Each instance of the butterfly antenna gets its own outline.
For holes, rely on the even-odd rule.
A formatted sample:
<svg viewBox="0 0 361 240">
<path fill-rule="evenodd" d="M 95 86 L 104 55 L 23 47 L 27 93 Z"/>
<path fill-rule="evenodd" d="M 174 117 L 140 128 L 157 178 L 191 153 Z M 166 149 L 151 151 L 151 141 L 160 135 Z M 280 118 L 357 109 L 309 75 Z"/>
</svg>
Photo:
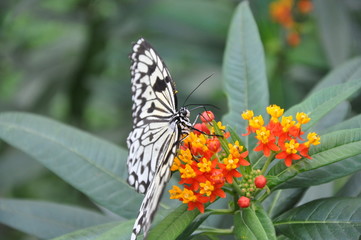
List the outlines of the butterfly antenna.
<svg viewBox="0 0 361 240">
<path fill-rule="evenodd" d="M 192 104 L 188 104 L 184 106 L 188 108 L 188 106 L 197 106 L 191 109 L 188 110 L 192 111 L 195 110 L 199 108 L 204 108 L 205 110 L 205 107 L 211 107 L 219 110 L 221 109 L 217 106 L 212 104 L 198 104 L 194 103 Z"/>
<path fill-rule="evenodd" d="M 207 77 L 198 84 L 196 88 L 192 90 L 190 94 L 188 95 L 183 104 L 183 106 L 184 106 L 186 102 L 193 93 L 206 81 L 211 77 L 212 77 L 214 73 L 213 73 Z"/>
</svg>

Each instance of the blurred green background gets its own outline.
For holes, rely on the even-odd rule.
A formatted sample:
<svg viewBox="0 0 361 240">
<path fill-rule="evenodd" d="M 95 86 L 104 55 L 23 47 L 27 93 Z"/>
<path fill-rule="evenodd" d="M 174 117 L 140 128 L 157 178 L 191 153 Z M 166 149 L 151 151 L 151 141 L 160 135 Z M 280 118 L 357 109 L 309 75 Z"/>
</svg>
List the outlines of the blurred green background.
<svg viewBox="0 0 361 240">
<path fill-rule="evenodd" d="M 239 1 L 231 0 L 185 0 L 181 1 L 169 0 L 137 1 L 121 0 L 0 0 L 0 112 L 17 111 L 29 112 L 49 117 L 79 128 L 124 147 L 126 138 L 131 128 L 131 92 L 128 54 L 131 50 L 131 43 L 142 37 L 146 38 L 163 58 L 177 84 L 179 104 L 183 104 L 186 97 L 203 79 L 213 74 L 190 98 L 187 103 L 204 103 L 217 105 L 221 110 L 214 110 L 219 120 L 227 110 L 226 96 L 222 89 L 222 60 L 229 25 L 233 12 Z M 269 10 L 270 0 L 251 0 L 250 5 L 258 25 L 265 51 L 271 98 L 270 102 L 288 108 L 302 100 L 317 82 L 331 70 L 361 53 L 361 2 L 357 0 L 313 0 L 313 10 L 306 16 L 295 16 L 301 39 L 297 46 L 288 46 L 285 29 L 270 18 Z M 93 204 L 86 197 L 26 155 L 0 141 L 0 197 L 43 200 L 77 205 L 92 208 Z M 4 226 L 0 224 L 0 239 L 35 239 Z M 354 99 L 349 115 L 361 111 L 360 99 Z"/>
</svg>

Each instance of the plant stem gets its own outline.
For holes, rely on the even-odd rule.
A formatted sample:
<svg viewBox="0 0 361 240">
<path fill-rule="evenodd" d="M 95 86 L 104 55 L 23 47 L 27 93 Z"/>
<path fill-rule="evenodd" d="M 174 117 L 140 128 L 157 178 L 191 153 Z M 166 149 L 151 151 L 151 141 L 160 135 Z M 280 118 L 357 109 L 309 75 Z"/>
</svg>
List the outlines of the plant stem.
<svg viewBox="0 0 361 240">
<path fill-rule="evenodd" d="M 267 170 L 269 165 L 274 158 L 275 154 L 276 153 L 272 153 L 268 158 L 263 167 L 261 171 L 262 176 L 266 171 Z"/>
<path fill-rule="evenodd" d="M 235 181 L 232 182 L 232 186 L 235 191 L 240 195 L 242 195 L 242 192 L 237 183 L 237 182 L 235 178 L 232 179 Z"/>
</svg>

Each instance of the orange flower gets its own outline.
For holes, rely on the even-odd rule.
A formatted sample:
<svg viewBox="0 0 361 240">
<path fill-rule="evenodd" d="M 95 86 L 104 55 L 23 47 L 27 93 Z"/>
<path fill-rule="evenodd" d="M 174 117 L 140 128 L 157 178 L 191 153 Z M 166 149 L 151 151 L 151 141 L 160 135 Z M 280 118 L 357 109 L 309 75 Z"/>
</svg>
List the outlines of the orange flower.
<svg viewBox="0 0 361 240">
<path fill-rule="evenodd" d="M 292 14 L 292 10 L 293 0 L 277 0 L 279 1 L 272 2 L 270 6 L 270 14 L 273 20 L 286 28 L 290 28 L 293 26 L 294 22 Z"/>
<path fill-rule="evenodd" d="M 257 143 L 257 147 L 253 150 L 258 151 L 263 151 L 264 155 L 268 157 L 269 156 L 271 151 L 279 151 L 279 147 L 276 144 L 276 140 L 269 130 L 264 127 L 260 128 L 262 129 L 256 131 L 256 138 L 260 141 Z"/>
<path fill-rule="evenodd" d="M 301 159 L 301 156 L 297 154 L 297 150 L 300 144 L 298 143 L 293 139 L 290 142 L 286 143 L 282 146 L 281 145 L 282 151 L 275 156 L 276 159 L 284 159 L 285 163 L 286 166 L 288 167 L 292 165 L 292 161 Z"/>
<path fill-rule="evenodd" d="M 220 197 L 222 198 L 226 197 L 223 187 L 225 183 L 232 183 L 235 178 L 240 178 L 244 174 L 242 181 L 240 183 L 242 195 L 251 199 L 258 190 L 256 189 L 265 187 L 267 180 L 261 173 L 260 169 L 247 168 L 251 163 L 245 159 L 248 157 L 248 152 L 238 141 L 234 141 L 236 137 L 232 135 L 233 143 L 223 137 L 214 136 L 215 132 L 219 133 L 219 130 L 230 135 L 220 121 L 212 125 L 206 121 L 196 126 L 198 130 L 192 131 L 183 142 L 171 168 L 172 171 L 179 171 L 181 177 L 179 184 L 183 185 L 183 189 L 175 186 L 169 191 L 171 199 L 177 199 L 188 205 L 188 210 L 199 209 L 200 212 L 204 212 L 205 203 L 212 202 Z M 293 120 L 293 116 L 283 116 L 284 110 L 276 105 L 267 106 L 267 112 L 272 117 L 266 125 L 262 116 L 254 116 L 253 111 L 247 111 L 242 114 L 242 117 L 249 122 L 248 133 L 256 133 L 255 137 L 258 141 L 255 151 L 262 151 L 265 156 L 275 156 L 275 158 L 284 160 L 286 166 L 291 166 L 293 160 L 298 160 L 303 157 L 310 158 L 308 152 L 310 145 L 315 145 L 320 144 L 320 137 L 315 133 L 309 133 L 306 142 L 297 142 L 303 141 L 302 136 L 304 134 L 301 129 L 302 125 L 307 123 L 311 120 L 306 113 L 297 113 L 296 116 L 297 123 Z M 211 134 L 202 134 L 208 129 Z M 270 162 L 274 158 L 268 158 Z M 207 112 L 205 119 L 209 116 Z"/>
<path fill-rule="evenodd" d="M 194 201 L 192 201 L 188 202 L 188 211 L 190 211 L 196 208 L 202 213 L 204 213 L 204 204 L 208 202 L 209 201 L 209 197 L 206 197 L 199 194 L 195 194 L 196 198 Z"/>
<path fill-rule="evenodd" d="M 225 170 L 224 169 L 223 174 L 225 178 L 228 183 L 232 183 L 233 181 L 234 176 L 236 178 L 242 177 L 242 174 L 236 170 L 234 169 L 232 170 Z"/>
<path fill-rule="evenodd" d="M 299 0 L 298 5 L 297 5 L 300 12 L 304 14 L 307 14 L 312 11 L 313 7 L 313 5 L 311 1 L 309 0 Z"/>
<path fill-rule="evenodd" d="M 287 42 L 290 46 L 295 47 L 299 45 L 301 40 L 300 37 L 299 33 L 295 31 L 292 31 L 287 34 Z"/>
</svg>

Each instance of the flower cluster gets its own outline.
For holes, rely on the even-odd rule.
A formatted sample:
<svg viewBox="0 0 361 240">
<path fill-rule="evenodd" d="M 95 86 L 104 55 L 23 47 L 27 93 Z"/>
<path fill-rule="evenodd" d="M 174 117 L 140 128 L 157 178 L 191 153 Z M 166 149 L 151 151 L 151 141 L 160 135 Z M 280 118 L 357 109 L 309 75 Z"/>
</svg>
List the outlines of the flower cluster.
<svg viewBox="0 0 361 240">
<path fill-rule="evenodd" d="M 181 146 L 178 155 L 174 160 L 171 171 L 179 171 L 181 180 L 178 182 L 185 187 L 182 189 L 175 185 L 170 191 L 170 199 L 178 199 L 184 203 L 188 204 L 188 210 L 192 210 L 197 207 L 200 212 L 204 212 L 204 204 L 215 201 L 219 197 L 223 198 L 227 196 L 222 189 L 225 183 L 232 183 L 234 177 L 240 177 L 242 176 L 238 169 L 241 166 L 247 166 L 251 164 L 245 159 L 248 155 L 248 152 L 243 150 L 243 146 L 237 141 L 233 143 L 228 143 L 228 148 L 227 152 L 222 150 L 220 142 L 216 135 L 212 124 L 217 124 L 217 128 L 223 130 L 224 139 L 229 137 L 229 133 L 224 131 L 225 129 L 221 122 L 216 123 L 213 121 L 214 115 L 208 112 L 204 112 L 201 117 L 203 123 L 195 125 L 195 131 L 190 133 Z"/>
<path fill-rule="evenodd" d="M 303 17 L 309 13 L 313 8 L 313 3 L 309 0 L 298 0 L 296 5 L 294 0 L 276 0 L 270 4 L 270 14 L 273 20 L 282 26 L 286 30 L 287 34 L 287 41 L 290 46 L 297 46 L 300 42 L 301 23 L 295 21 L 294 15 L 297 14 Z"/>
<path fill-rule="evenodd" d="M 310 145 L 316 145 L 320 144 L 320 138 L 316 133 L 312 132 L 307 135 L 308 141 L 301 143 L 303 133 L 300 126 L 307 123 L 311 120 L 306 113 L 300 112 L 296 114 L 296 121 L 294 121 L 292 116 L 283 116 L 284 109 L 282 109 L 276 105 L 272 105 L 267 108 L 267 112 L 271 117 L 269 123 L 265 126 L 263 118 L 261 115 L 255 117 L 253 111 L 248 110 L 242 113 L 242 117 L 249 122 L 248 131 L 247 135 L 254 132 L 258 141 L 255 151 L 262 151 L 265 156 L 270 156 L 271 152 L 276 153 L 275 158 L 278 159 L 284 159 L 285 165 L 289 167 L 292 165 L 292 161 L 301 159 L 303 157 L 310 158 L 308 152 Z"/>
<path fill-rule="evenodd" d="M 312 132 L 307 135 L 307 141 L 303 140 L 302 126 L 310 121 L 308 115 L 302 112 L 297 113 L 294 121 L 293 116 L 283 116 L 285 110 L 276 105 L 267 106 L 267 112 L 271 117 L 267 124 L 261 115 L 257 116 L 250 110 L 243 112 L 242 117 L 249 122 L 246 135 L 254 134 L 258 141 L 254 151 L 262 151 L 264 156 L 269 157 L 262 169 L 253 169 L 248 160 L 248 151 L 238 142 L 239 137 L 232 133 L 232 138 L 221 122 L 215 122 L 213 113 L 208 111 L 199 116 L 202 122 L 195 125 L 194 130 L 185 138 L 171 167 L 171 171 L 179 172 L 180 178 L 179 184 L 184 188 L 175 186 L 169 191 L 171 199 L 177 199 L 188 205 L 188 210 L 199 209 L 203 214 L 205 204 L 213 202 L 218 198 L 226 198 L 225 189 L 233 192 L 238 199 L 237 203 L 240 208 L 249 207 L 253 198 L 259 193 L 268 191 L 267 184 L 267 178 L 263 175 L 267 169 L 271 161 L 275 159 L 283 159 L 286 166 L 291 166 L 293 161 L 303 158 L 311 158 L 308 153 L 310 146 L 320 144 L 320 138 L 317 134 Z M 265 187 L 267 191 L 263 191 Z"/>
</svg>

